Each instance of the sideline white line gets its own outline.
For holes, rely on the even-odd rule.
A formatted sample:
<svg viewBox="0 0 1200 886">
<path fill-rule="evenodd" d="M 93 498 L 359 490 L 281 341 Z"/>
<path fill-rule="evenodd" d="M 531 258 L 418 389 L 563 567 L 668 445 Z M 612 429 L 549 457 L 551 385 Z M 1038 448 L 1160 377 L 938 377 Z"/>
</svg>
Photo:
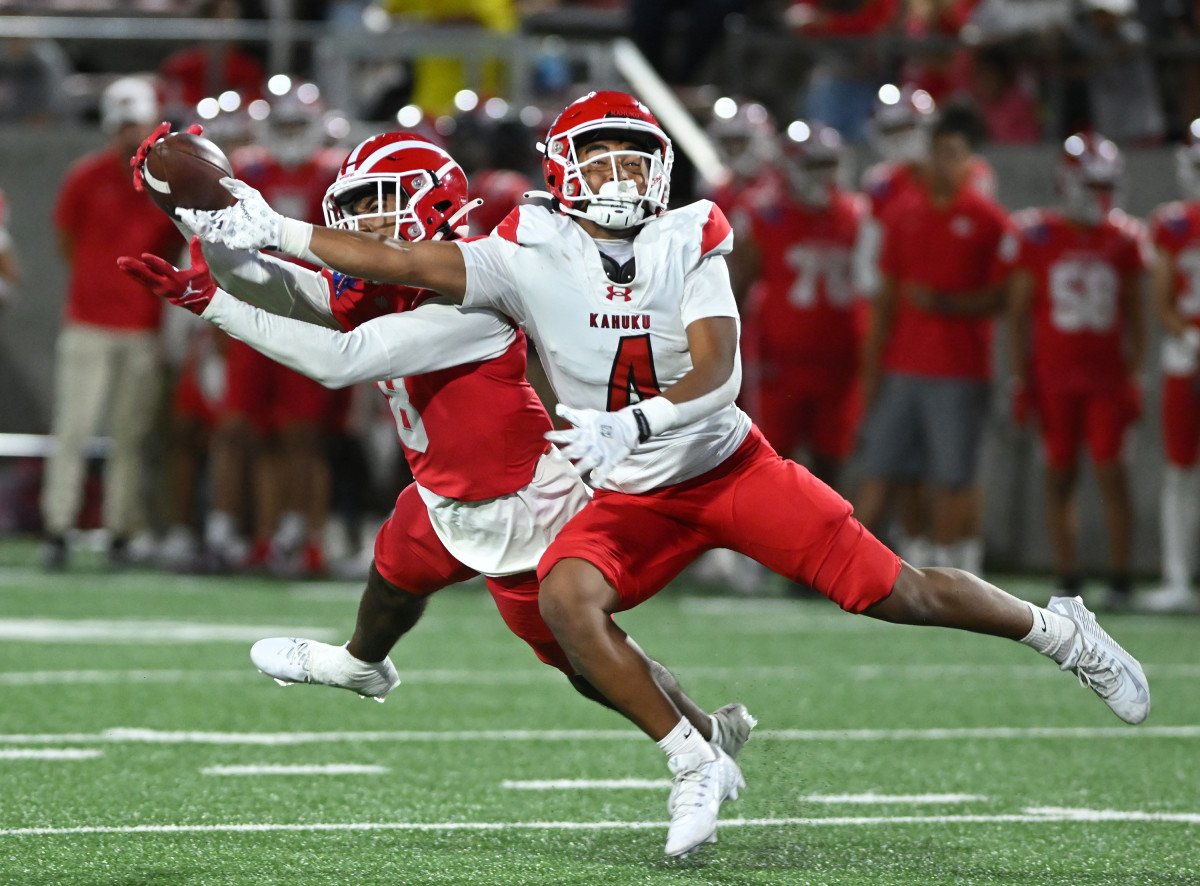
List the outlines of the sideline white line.
<svg viewBox="0 0 1200 886">
<path fill-rule="evenodd" d="M 435 832 L 446 831 L 492 831 L 513 830 L 546 831 L 660 830 L 666 827 L 665 821 L 534 822 L 382 822 L 283 824 L 259 823 L 196 825 L 142 825 L 120 826 L 34 827 L 0 829 L 0 837 L 45 836 L 92 834 L 142 834 L 385 831 Z M 1200 824 L 1200 813 L 1152 813 L 1136 811 L 1070 809 L 1029 809 L 1022 813 L 982 815 L 887 816 L 844 817 L 800 817 L 722 820 L 719 827 L 789 827 L 978 824 L 1012 823 L 1016 824 L 1124 822 Z"/>
<path fill-rule="evenodd" d="M 670 779 L 645 779 L 627 778 L 625 779 L 599 780 L 575 779 L 533 780 L 522 781 L 506 780 L 501 783 L 502 787 L 507 789 L 530 790 L 604 789 L 669 789 L 672 783 Z"/>
<path fill-rule="evenodd" d="M 26 759 L 47 760 L 75 760 L 92 759 L 102 756 L 103 752 L 96 749 L 21 749 L 0 749 L 0 760 Z"/>
<path fill-rule="evenodd" d="M 338 742 L 562 741 L 644 741 L 643 733 L 633 730 L 497 730 L 428 732 L 402 731 L 260 733 L 237 733 L 190 731 L 162 731 L 138 728 L 115 728 L 96 733 L 26 734 L 0 734 L 0 744 L 124 743 L 243 745 L 291 745 Z M 1005 727 L 947 729 L 764 730 L 752 733 L 759 740 L 810 741 L 920 741 L 1060 739 L 1200 739 L 1200 725 L 1159 726 L 1076 728 L 1036 727 L 1027 728 Z"/>
<path fill-rule="evenodd" d="M 226 776 L 288 775 L 335 775 L 358 774 L 382 774 L 390 771 L 387 767 L 375 765 L 347 764 L 281 765 L 222 765 L 209 767 L 201 770 L 203 775 Z"/>
<path fill-rule="evenodd" d="M 79 620 L 35 619 L 0 619 L 0 640 L 41 642 L 156 643 L 251 642 L 270 636 L 301 636 L 324 640 L 332 639 L 335 633 L 328 628 L 266 625 L 203 623 L 169 620 Z"/>
<path fill-rule="evenodd" d="M 182 670 L 93 670 L 27 671 L 0 672 L 0 685 L 12 686 L 65 684 L 153 683 L 233 682 L 246 680 L 252 677 L 261 678 L 261 674 L 251 667 L 237 670 L 186 671 Z"/>
<path fill-rule="evenodd" d="M 799 797 L 799 801 L 828 804 L 859 804 L 863 805 L 906 804 L 937 804 L 987 801 L 987 797 L 982 795 L 956 794 L 885 795 L 871 792 L 857 794 L 804 795 Z"/>
</svg>

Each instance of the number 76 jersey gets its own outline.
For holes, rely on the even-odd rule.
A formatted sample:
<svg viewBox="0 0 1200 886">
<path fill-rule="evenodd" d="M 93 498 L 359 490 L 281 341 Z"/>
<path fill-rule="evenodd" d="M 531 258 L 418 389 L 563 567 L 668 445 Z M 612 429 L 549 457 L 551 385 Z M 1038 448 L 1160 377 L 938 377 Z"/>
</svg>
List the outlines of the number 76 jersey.
<svg viewBox="0 0 1200 886">
<path fill-rule="evenodd" d="M 533 204 L 517 207 L 488 238 L 458 244 L 466 261 L 467 283 L 464 307 L 488 307 L 501 311 L 518 323 L 535 342 L 557 398 L 571 407 L 613 411 L 660 394 L 693 369 L 685 329 L 694 321 L 708 317 L 739 317 L 724 259 L 732 245 L 732 231 L 721 210 L 709 201 L 699 201 L 644 223 L 633 241 L 635 273 L 627 283 L 616 283 L 606 274 L 597 243 L 570 217 Z M 750 430 L 750 419 L 732 403 L 708 417 L 648 440 L 614 471 L 604 487 L 636 494 L 687 480 L 713 469 L 737 449 Z"/>
</svg>

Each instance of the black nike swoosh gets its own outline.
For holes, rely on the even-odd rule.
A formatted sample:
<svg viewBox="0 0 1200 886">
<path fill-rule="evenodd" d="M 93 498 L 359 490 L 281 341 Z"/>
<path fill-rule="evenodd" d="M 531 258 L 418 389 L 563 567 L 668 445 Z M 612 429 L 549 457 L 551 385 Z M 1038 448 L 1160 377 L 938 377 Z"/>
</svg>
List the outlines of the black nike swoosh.
<svg viewBox="0 0 1200 886">
<path fill-rule="evenodd" d="M 1041 618 L 1042 624 L 1041 630 L 1046 633 L 1047 627 L 1045 619 L 1043 613 L 1039 612 L 1039 617 Z"/>
</svg>

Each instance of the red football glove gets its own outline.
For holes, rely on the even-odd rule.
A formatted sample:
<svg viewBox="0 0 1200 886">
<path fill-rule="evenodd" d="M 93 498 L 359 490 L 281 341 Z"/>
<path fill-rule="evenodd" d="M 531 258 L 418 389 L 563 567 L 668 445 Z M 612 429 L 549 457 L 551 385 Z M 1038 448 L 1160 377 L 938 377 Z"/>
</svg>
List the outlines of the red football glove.
<svg viewBox="0 0 1200 886">
<path fill-rule="evenodd" d="M 212 300 L 217 288 L 203 255 L 200 238 L 193 237 L 189 245 L 192 267 L 188 269 L 178 269 L 162 258 L 151 254 L 144 254 L 139 258 L 128 256 L 118 258 L 117 263 L 120 269 L 144 285 L 156 295 L 197 315 L 202 314 Z"/>
<path fill-rule="evenodd" d="M 142 168 L 152 146 L 171 133 L 171 123 L 163 122 L 144 140 L 130 160 L 130 164 L 133 169 L 133 182 L 136 191 L 143 192 L 144 186 Z M 202 135 L 202 125 L 194 124 L 187 128 L 186 132 L 195 135 Z"/>
</svg>

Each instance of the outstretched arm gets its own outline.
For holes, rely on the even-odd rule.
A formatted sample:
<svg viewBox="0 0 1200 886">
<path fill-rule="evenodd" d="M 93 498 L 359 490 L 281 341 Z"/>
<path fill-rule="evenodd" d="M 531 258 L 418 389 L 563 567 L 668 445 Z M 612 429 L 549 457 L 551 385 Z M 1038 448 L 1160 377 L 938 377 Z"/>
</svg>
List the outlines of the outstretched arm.
<svg viewBox="0 0 1200 886">
<path fill-rule="evenodd" d="M 324 228 L 281 216 L 272 209 L 255 189 L 235 179 L 222 179 L 225 186 L 239 200 L 234 206 L 214 212 L 180 209 L 179 217 L 206 242 L 223 244 L 233 249 L 274 249 L 362 279 L 432 289 L 461 304 L 466 288 L 466 269 L 461 253 L 454 244 L 438 241 L 405 242 L 374 234 Z"/>
<path fill-rule="evenodd" d="M 507 322 L 491 311 L 461 311 L 449 305 L 426 305 L 416 310 L 377 318 L 345 334 L 294 319 L 277 316 L 238 300 L 217 287 L 205 263 L 198 240 L 192 240 L 192 268 L 180 271 L 156 256 L 122 257 L 117 264 L 161 297 L 192 311 L 273 359 L 332 388 L 415 375 L 499 356 L 514 342 L 515 332 Z"/>
</svg>

